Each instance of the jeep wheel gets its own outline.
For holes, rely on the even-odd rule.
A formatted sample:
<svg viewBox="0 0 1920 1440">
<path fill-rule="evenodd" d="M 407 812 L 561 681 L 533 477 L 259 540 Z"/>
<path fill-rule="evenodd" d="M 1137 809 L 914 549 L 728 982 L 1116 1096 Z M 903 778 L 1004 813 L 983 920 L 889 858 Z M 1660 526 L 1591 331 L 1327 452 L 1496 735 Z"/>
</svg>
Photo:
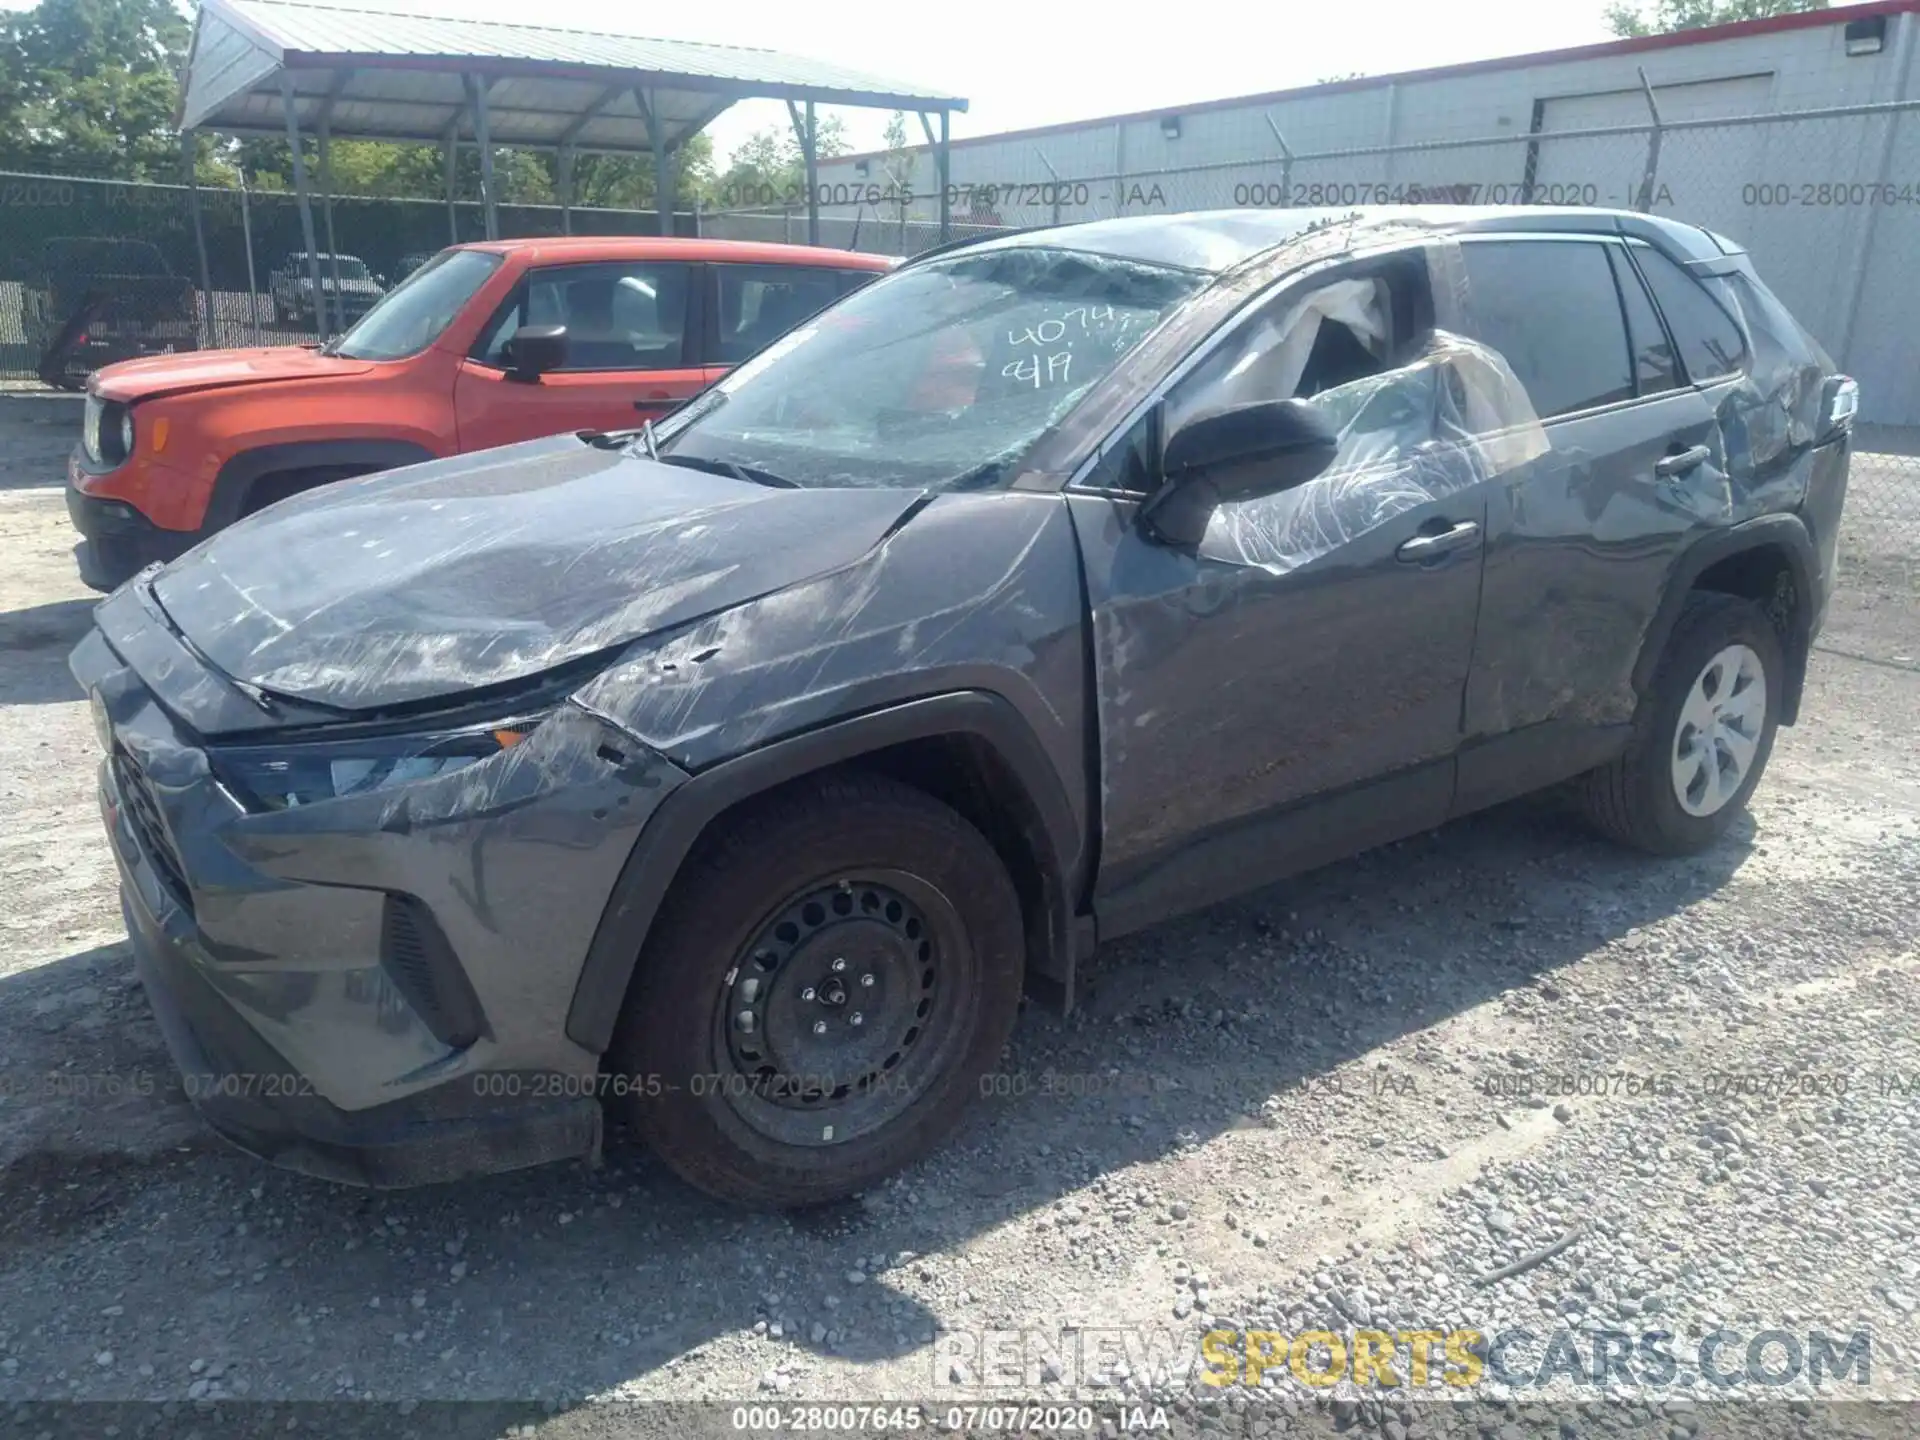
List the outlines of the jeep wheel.
<svg viewBox="0 0 1920 1440">
<path fill-rule="evenodd" d="M 367 474 L 366 466 L 345 465 L 268 473 L 253 481 L 243 497 L 239 513 L 244 518 L 294 495 L 345 479 Z"/>
<path fill-rule="evenodd" d="M 634 1127 L 682 1178 L 720 1198 L 764 1208 L 815 1204 L 854 1195 L 932 1147 L 951 1127 L 1001 1053 L 1017 1012 L 1024 961 L 1021 912 L 1011 880 L 989 842 L 955 812 L 920 791 L 878 776 L 843 776 L 791 789 L 742 817 L 690 856 L 652 930 L 609 1054 Z"/>
<path fill-rule="evenodd" d="M 1620 757 L 1582 777 L 1581 798 L 1586 815 L 1604 832 L 1625 843 L 1657 854 L 1686 855 L 1707 849 L 1725 833 L 1746 804 L 1767 763 L 1776 729 L 1785 663 L 1778 633 L 1757 604 L 1729 595 L 1701 592 L 1689 595 L 1647 692 L 1641 697 L 1628 747 Z"/>
</svg>

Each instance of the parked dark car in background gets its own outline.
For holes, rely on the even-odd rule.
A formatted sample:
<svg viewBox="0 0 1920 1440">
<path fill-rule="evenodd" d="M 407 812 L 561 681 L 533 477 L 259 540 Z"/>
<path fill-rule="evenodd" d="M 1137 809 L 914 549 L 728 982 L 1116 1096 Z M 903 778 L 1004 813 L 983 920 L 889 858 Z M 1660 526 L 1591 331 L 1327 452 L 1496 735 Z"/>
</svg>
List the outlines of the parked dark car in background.
<svg viewBox="0 0 1920 1440">
<path fill-rule="evenodd" d="M 24 328 L 41 382 L 60 389 L 79 390 L 94 371 L 123 359 L 194 350 L 198 341 L 194 290 L 189 279 L 173 274 L 159 250 L 144 241 L 121 238 L 72 237 L 46 241 L 38 267 L 23 286 Z"/>
<path fill-rule="evenodd" d="M 316 256 L 320 278 L 319 295 L 324 299 L 332 327 L 340 330 L 360 319 L 386 292 L 386 282 L 355 255 L 323 252 Z M 317 324 L 314 284 L 305 251 L 290 254 L 269 276 L 269 287 L 276 324 L 310 328 Z"/>
<path fill-rule="evenodd" d="M 1096 942 L 1561 781 L 1604 832 L 1657 855 L 1697 852 L 1724 836 L 1762 775 L 1777 726 L 1792 723 L 1832 577 L 1857 395 L 1726 238 L 1651 215 L 1589 210 L 1236 211 L 1117 220 L 975 242 L 913 261 L 801 325 L 643 434 L 568 434 L 348 481 L 277 504 L 110 597 L 71 661 L 100 723 L 102 796 L 143 986 L 214 1127 L 256 1153 L 320 1174 L 394 1185 L 595 1152 L 611 1107 L 690 1182 L 737 1202 L 787 1206 L 857 1193 L 936 1143 L 999 1061 L 1024 985 L 1071 1002 L 1076 964 Z"/>
</svg>

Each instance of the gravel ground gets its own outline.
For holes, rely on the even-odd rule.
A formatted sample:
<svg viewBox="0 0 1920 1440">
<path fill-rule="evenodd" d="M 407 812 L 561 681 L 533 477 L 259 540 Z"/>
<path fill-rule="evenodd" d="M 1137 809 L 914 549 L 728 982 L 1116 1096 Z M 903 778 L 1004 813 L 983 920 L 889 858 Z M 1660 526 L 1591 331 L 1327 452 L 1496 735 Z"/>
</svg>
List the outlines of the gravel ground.
<svg viewBox="0 0 1920 1440">
<path fill-rule="evenodd" d="M 595 1401 L 934 1400 L 940 1412 L 1000 1396 L 1093 1401 L 1111 1429 L 1123 1404 L 1177 1406 L 1198 1427 L 1261 1434 L 1355 1427 L 1398 1439 L 1468 1427 L 1504 1440 L 1573 1425 L 1562 1399 L 1638 1398 L 1614 1419 L 1664 1437 L 1714 1433 L 1724 1396 L 1746 1396 L 1737 1431 L 1830 1422 L 1863 1434 L 1888 1416 L 1788 1401 L 1919 1399 L 1920 921 L 1920 694 L 1911 571 L 1886 554 L 1844 598 L 1810 676 L 1801 726 L 1783 733 L 1751 816 L 1718 851 L 1686 862 L 1649 862 L 1589 837 L 1549 799 L 1509 806 L 1110 946 L 1094 962 L 1085 1006 L 1069 1020 L 1028 1008 L 994 1088 L 944 1151 L 855 1204 L 791 1219 L 733 1214 L 690 1192 L 617 1136 L 605 1161 L 393 1195 L 338 1188 L 269 1169 L 212 1139 L 185 1101 L 130 969 L 92 789 L 96 744 L 64 657 L 89 620 L 56 477 L 66 433 L 17 425 L 0 439 L 0 1319 L 0 1415 L 33 1434 L 54 1401 L 190 1402 L 129 1410 L 123 1433 L 227 1399 L 280 1403 L 264 1414 L 343 1434 L 342 1413 L 287 1402 L 404 1401 L 413 1426 L 445 1399 L 504 1402 L 464 1414 L 471 1434 L 513 1423 L 556 1434 L 693 1433 L 696 1425 Z M 1424 1389 L 1400 1346 L 1393 1390 L 1302 1384 L 1331 1364 L 1325 1342 L 1247 1385 L 1244 1336 L 1202 1353 L 1206 1331 L 1331 1332 L 1352 1352 L 1357 1331 L 1481 1331 L 1454 1356 L 1438 1341 Z M 1813 1333 L 1869 1337 L 1870 1366 L 1811 1384 Z M 1777 1384 L 1747 1374 L 1749 1340 L 1773 1330 L 1794 1336 L 1806 1364 L 1763 1353 Z M 1630 1337 L 1634 1361 L 1597 1385 L 1588 1368 L 1611 1332 Z M 1663 1381 L 1638 1348 L 1646 1331 L 1665 1331 L 1675 1363 Z M 1726 1330 L 1715 1368 L 1732 1386 L 1701 1376 L 1700 1338 Z"/>
</svg>

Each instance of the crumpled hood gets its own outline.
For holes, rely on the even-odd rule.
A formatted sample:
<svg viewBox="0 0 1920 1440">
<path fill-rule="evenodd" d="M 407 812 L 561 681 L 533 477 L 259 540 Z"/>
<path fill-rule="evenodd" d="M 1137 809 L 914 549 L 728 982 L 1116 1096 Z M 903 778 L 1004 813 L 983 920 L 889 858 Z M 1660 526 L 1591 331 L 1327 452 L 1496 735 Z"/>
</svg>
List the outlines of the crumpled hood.
<svg viewBox="0 0 1920 1440">
<path fill-rule="evenodd" d="M 919 498 L 916 490 L 782 490 L 628 456 L 564 435 L 343 482 L 287 500 L 225 530 L 166 567 L 154 582 L 155 594 L 175 624 L 202 653 L 230 675 L 281 695 L 348 709 L 380 708 L 527 678 L 572 660 L 769 593 L 854 561 L 878 543 Z"/>
<path fill-rule="evenodd" d="M 243 384 L 364 374 L 373 368 L 372 362 L 322 355 L 316 350 L 294 346 L 202 351 L 134 359 L 102 368 L 94 374 L 89 385 L 105 399 L 128 402 L 184 391 L 227 387 Z"/>
</svg>

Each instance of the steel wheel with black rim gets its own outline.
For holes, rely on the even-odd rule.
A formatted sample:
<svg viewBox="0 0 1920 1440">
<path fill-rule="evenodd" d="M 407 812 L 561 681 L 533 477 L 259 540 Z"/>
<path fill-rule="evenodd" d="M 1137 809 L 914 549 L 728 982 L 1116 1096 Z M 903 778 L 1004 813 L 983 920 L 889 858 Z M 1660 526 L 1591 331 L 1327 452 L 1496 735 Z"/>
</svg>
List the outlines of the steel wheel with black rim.
<svg viewBox="0 0 1920 1440">
<path fill-rule="evenodd" d="M 1780 636 L 1766 613 L 1749 599 L 1701 591 L 1688 597 L 1646 694 L 1641 697 L 1628 747 L 1619 758 L 1585 776 L 1580 794 L 1587 814 L 1606 834 L 1638 848 L 1661 854 L 1693 854 L 1717 842 L 1739 815 L 1764 771 L 1776 730 L 1784 657 Z"/>
<path fill-rule="evenodd" d="M 1012 883 L 991 844 L 959 815 L 921 791 L 878 776 L 841 775 L 781 793 L 704 841 L 684 866 L 650 936 L 609 1057 L 615 1074 L 660 1082 L 611 1086 L 636 1128 L 674 1170 L 709 1193 L 754 1206 L 792 1206 L 826 1202 L 859 1192 L 929 1148 L 951 1127 L 1002 1050 L 1017 1010 L 1024 961 L 1020 908 Z"/>
</svg>

